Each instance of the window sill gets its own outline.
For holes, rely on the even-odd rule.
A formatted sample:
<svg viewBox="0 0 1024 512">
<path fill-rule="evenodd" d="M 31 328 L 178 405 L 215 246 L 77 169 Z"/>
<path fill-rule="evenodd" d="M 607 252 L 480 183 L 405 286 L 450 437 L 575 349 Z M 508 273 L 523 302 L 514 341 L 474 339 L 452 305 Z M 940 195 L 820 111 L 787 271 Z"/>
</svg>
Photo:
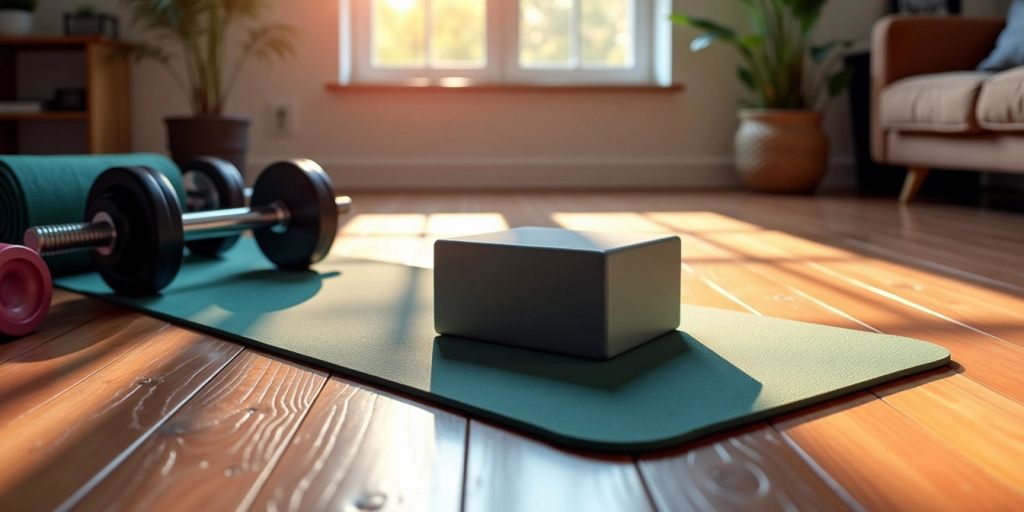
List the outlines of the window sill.
<svg viewBox="0 0 1024 512">
<path fill-rule="evenodd" d="M 478 83 L 458 81 L 454 83 L 409 81 L 404 83 L 367 83 L 343 84 L 334 82 L 326 84 L 326 90 L 330 92 L 376 92 L 421 90 L 438 91 L 448 91 L 465 90 L 487 92 L 626 92 L 649 93 L 675 93 L 685 91 L 685 86 L 680 83 L 674 83 L 668 86 L 623 84 L 542 84 L 524 83 L 520 84 L 506 83 Z"/>
</svg>

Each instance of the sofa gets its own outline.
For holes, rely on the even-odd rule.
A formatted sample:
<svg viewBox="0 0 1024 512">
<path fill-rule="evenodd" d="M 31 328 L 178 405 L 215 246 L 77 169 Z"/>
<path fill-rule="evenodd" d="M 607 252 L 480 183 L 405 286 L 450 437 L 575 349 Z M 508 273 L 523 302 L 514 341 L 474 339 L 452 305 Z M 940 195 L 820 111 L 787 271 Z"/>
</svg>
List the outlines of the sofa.
<svg viewBox="0 0 1024 512">
<path fill-rule="evenodd" d="M 1024 66 L 997 73 L 974 71 L 992 50 L 1005 24 L 1005 20 L 949 17 L 888 16 L 874 26 L 872 45 L 872 156 L 880 164 L 906 166 L 908 171 L 900 198 L 903 203 L 913 201 L 931 169 L 945 169 L 1024 173 Z"/>
</svg>

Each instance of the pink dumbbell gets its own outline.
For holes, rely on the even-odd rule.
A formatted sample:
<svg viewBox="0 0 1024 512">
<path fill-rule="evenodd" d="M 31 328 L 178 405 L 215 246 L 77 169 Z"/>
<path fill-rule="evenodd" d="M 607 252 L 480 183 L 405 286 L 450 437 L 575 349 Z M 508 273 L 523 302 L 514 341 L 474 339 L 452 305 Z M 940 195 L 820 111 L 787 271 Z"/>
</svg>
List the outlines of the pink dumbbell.
<svg viewBox="0 0 1024 512">
<path fill-rule="evenodd" d="M 45 263 L 37 253 L 23 246 L 0 244 L 0 336 L 20 337 L 33 332 L 45 319 L 50 307 L 53 289 L 51 275 Z"/>
</svg>

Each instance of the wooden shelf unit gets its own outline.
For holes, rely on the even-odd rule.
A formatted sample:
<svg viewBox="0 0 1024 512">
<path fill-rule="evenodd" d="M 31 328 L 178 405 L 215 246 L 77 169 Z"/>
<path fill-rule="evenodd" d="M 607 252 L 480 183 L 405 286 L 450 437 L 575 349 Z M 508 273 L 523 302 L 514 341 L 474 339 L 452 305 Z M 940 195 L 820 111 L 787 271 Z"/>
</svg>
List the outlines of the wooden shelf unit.
<svg viewBox="0 0 1024 512">
<path fill-rule="evenodd" d="M 45 111 L 43 112 L 21 113 L 0 113 L 0 121 L 56 121 L 85 120 L 89 119 L 88 112 L 84 111 Z"/>
<path fill-rule="evenodd" d="M 86 92 L 86 110 L 70 112 L 64 111 L 51 111 L 32 113 L 12 113 L 0 114 L 0 153 L 19 153 L 19 124 L 30 122 L 61 122 L 84 123 L 85 145 L 89 153 L 112 153 L 127 152 L 131 150 L 130 115 L 130 66 L 127 60 L 112 57 L 119 42 L 101 37 L 26 37 L 22 38 L 0 38 L 0 101 L 19 100 L 17 72 L 18 53 L 25 52 L 80 50 L 84 63 L 85 74 L 82 78 Z M 59 148 L 53 148 L 54 152 L 61 152 Z M 55 88 L 64 84 L 54 84 Z"/>
</svg>

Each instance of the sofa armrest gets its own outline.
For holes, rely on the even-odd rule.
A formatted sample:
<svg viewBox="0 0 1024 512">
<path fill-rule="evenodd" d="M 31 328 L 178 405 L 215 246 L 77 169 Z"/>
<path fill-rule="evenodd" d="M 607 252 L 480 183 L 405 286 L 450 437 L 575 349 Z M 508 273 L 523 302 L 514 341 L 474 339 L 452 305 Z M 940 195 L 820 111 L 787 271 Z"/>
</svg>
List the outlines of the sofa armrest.
<svg viewBox="0 0 1024 512">
<path fill-rule="evenodd" d="M 993 50 L 996 41 L 1005 24 L 1004 19 L 892 15 L 883 18 L 874 25 L 872 40 L 872 155 L 877 162 L 885 163 L 884 135 L 879 124 L 878 99 L 883 88 L 895 81 L 915 75 L 974 69 Z"/>
</svg>

